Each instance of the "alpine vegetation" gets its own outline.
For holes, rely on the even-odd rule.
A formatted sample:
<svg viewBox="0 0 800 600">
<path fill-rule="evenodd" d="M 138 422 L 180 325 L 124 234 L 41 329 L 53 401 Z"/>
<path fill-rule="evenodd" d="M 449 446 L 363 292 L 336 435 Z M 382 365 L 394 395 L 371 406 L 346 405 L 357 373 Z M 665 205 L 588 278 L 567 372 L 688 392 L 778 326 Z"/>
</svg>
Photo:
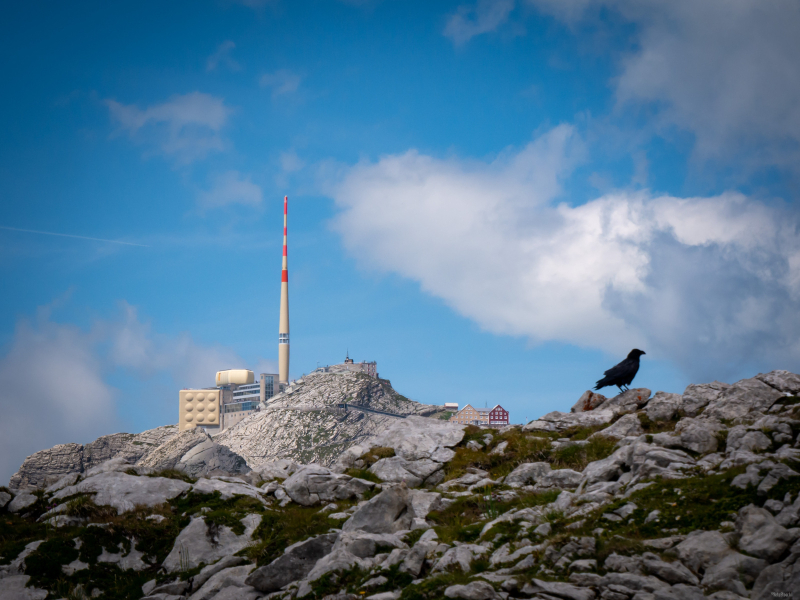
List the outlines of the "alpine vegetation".
<svg viewBox="0 0 800 600">
<path fill-rule="evenodd" d="M 634 387 L 610 399 L 588 390 L 568 412 L 552 412 L 526 424 L 495 429 L 460 425 L 428 416 L 431 410 L 399 396 L 385 381 L 358 377 L 308 378 L 274 412 L 255 413 L 219 437 L 167 427 L 137 435 L 115 434 L 87 445 L 60 445 L 29 457 L 0 494 L 0 599 L 79 598 L 173 600 L 293 599 L 340 600 L 528 599 L 549 600 L 767 600 L 800 590 L 800 375 L 777 370 L 731 384 L 717 382 L 689 385 L 681 395 Z M 290 410 L 302 414 L 302 426 L 292 427 L 280 416 Z M 343 395 L 363 410 L 339 410 Z"/>
</svg>

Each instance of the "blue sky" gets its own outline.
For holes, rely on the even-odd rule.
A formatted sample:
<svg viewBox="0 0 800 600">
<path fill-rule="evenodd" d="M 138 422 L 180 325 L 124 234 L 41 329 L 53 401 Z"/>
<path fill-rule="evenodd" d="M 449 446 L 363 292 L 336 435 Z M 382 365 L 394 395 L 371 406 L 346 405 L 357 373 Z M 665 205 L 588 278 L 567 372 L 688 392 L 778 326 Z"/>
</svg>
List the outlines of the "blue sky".
<svg viewBox="0 0 800 600">
<path fill-rule="evenodd" d="M 11 474 L 26 455 L 43 447 L 175 422 L 177 388 L 212 384 L 214 371 L 228 367 L 274 370 L 277 346 L 282 197 L 290 195 L 289 252 L 293 378 L 345 357 L 373 360 L 398 391 L 421 402 L 502 403 L 517 423 L 570 405 L 634 346 L 648 351 L 635 384 L 678 393 L 690 382 L 732 381 L 773 369 L 800 370 L 800 251 L 797 202 L 800 137 L 800 9 L 795 2 L 634 2 L 630 0 L 503 0 L 468 2 L 223 0 L 187 3 L 25 3 L 7 7 L 0 28 L 4 93 L 0 98 L 0 352 L 2 480 Z"/>
</svg>

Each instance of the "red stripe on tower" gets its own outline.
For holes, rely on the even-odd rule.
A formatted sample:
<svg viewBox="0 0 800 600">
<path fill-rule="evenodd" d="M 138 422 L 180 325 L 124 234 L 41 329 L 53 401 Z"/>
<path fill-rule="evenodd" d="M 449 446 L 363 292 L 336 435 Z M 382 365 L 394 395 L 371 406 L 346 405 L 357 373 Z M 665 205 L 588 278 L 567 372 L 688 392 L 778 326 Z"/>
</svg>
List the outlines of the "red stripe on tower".
<svg viewBox="0 0 800 600">
<path fill-rule="evenodd" d="M 282 282 L 287 282 L 288 284 L 288 270 L 282 270 L 282 274 L 281 279 Z"/>
<path fill-rule="evenodd" d="M 285 215 L 288 214 L 288 196 L 285 196 L 284 201 L 284 213 Z"/>
</svg>

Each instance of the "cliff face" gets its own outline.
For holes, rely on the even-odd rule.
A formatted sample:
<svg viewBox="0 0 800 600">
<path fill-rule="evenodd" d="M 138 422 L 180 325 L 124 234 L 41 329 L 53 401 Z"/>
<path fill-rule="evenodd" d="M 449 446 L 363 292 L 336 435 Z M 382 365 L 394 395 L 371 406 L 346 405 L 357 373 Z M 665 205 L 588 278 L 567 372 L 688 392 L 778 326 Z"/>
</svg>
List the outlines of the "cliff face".
<svg viewBox="0 0 800 600">
<path fill-rule="evenodd" d="M 122 457 L 126 462 L 135 463 L 151 451 L 178 434 L 178 425 L 169 425 L 146 431 L 139 434 L 118 433 L 100 437 L 95 441 L 85 445 L 71 443 L 58 445 L 35 453 L 25 460 L 17 473 L 12 476 L 9 483 L 11 488 L 42 487 L 53 483 L 65 475 L 73 473 L 82 473 L 114 457 Z"/>
<path fill-rule="evenodd" d="M 267 409 L 251 416 L 216 437 L 215 441 L 244 458 L 252 468 L 257 469 L 260 464 L 280 458 L 290 459 L 297 462 L 330 465 L 346 450 L 360 441 L 389 427 L 397 418 L 386 414 L 429 416 L 438 412 L 440 407 L 425 405 L 409 400 L 396 392 L 387 381 L 376 379 L 360 373 L 343 372 L 339 373 L 314 373 L 298 381 L 286 392 L 271 399 Z M 348 404 L 347 410 L 339 409 L 338 404 Z"/>
</svg>

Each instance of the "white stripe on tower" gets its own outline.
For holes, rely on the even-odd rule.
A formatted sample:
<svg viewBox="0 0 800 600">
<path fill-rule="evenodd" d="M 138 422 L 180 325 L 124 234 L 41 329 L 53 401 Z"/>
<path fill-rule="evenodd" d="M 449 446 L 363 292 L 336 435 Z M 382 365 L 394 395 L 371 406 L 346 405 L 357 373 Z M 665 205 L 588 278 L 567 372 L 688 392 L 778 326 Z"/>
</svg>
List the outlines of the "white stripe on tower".
<svg viewBox="0 0 800 600">
<path fill-rule="evenodd" d="M 279 383 L 288 383 L 289 377 L 289 317 L 288 294 L 287 238 L 288 195 L 284 197 L 284 226 L 282 270 L 281 277 L 281 292 L 280 309 L 279 332 Z"/>
</svg>

